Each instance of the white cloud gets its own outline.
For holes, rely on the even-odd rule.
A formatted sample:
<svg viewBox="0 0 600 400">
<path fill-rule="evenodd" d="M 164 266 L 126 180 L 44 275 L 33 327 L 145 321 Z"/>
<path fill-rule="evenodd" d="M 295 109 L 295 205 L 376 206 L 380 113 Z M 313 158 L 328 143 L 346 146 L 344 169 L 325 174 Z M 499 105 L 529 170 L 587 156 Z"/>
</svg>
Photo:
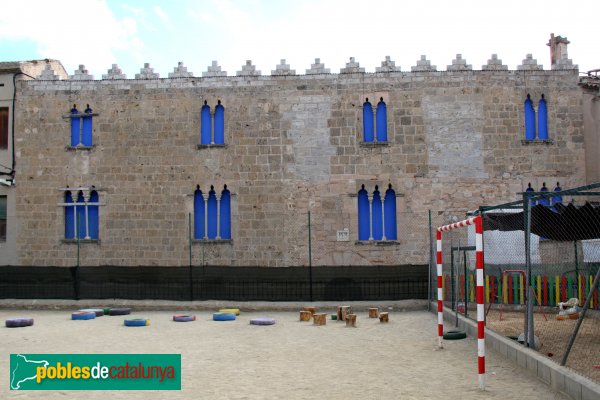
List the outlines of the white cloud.
<svg viewBox="0 0 600 400">
<path fill-rule="evenodd" d="M 72 0 L 46 1 L 34 1 L 27 2 L 29 10 L 26 19 L 14 17 L 24 15 L 22 4 L 15 2 L 6 2 L 0 15 L 0 36 L 7 39 L 26 39 L 36 43 L 38 56 L 42 58 L 51 58 L 60 60 L 71 75 L 79 64 L 84 64 L 97 79 L 114 63 L 118 63 L 116 56 L 117 51 L 127 52 L 134 57 L 138 57 L 143 45 L 137 34 L 136 20 L 129 18 L 117 20 L 104 0 L 91 0 L 84 2 Z"/>
</svg>

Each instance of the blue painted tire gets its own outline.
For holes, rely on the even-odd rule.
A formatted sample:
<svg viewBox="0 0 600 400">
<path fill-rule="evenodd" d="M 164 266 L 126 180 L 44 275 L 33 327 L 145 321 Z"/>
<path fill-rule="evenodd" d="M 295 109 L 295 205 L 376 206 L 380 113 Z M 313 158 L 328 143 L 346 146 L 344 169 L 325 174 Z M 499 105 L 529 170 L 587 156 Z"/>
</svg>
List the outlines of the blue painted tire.
<svg viewBox="0 0 600 400">
<path fill-rule="evenodd" d="M 104 316 L 105 314 L 104 309 L 94 308 L 90 308 L 92 309 L 81 309 L 78 311 L 83 312 L 92 312 L 96 314 L 96 317 Z"/>
<path fill-rule="evenodd" d="M 32 318 L 19 317 L 15 318 L 11 318 L 6 320 L 5 322 L 5 326 L 9 328 L 21 327 L 32 326 L 34 322 Z"/>
<path fill-rule="evenodd" d="M 195 321 L 196 319 L 195 315 L 188 315 L 182 314 L 178 314 L 173 316 L 173 321 L 178 322 L 186 322 Z"/>
<path fill-rule="evenodd" d="M 129 319 L 124 320 L 124 325 L 130 327 L 135 327 L 146 326 L 150 325 L 150 320 L 141 318 L 136 318 L 138 319 Z"/>
<path fill-rule="evenodd" d="M 253 325 L 273 325 L 277 322 L 272 318 L 264 317 L 260 317 L 258 318 L 254 318 L 250 320 L 250 324 Z"/>
<path fill-rule="evenodd" d="M 236 320 L 236 315 L 232 313 L 214 313 L 213 316 L 213 320 L 216 321 L 231 321 Z"/>
<path fill-rule="evenodd" d="M 93 312 L 83 312 L 79 311 L 81 312 L 76 312 L 71 314 L 71 319 L 74 320 L 87 320 L 94 319 L 96 318 L 96 314 Z"/>
<path fill-rule="evenodd" d="M 113 316 L 120 315 L 129 315 L 131 312 L 131 308 L 111 308 L 109 312 L 109 315 Z"/>
</svg>

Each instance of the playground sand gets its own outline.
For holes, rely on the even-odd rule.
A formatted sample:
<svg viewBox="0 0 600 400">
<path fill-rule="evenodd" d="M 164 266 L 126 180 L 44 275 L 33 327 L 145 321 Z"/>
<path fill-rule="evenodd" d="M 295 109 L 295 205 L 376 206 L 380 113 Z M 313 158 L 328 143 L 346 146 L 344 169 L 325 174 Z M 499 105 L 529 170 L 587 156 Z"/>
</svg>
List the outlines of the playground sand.
<svg viewBox="0 0 600 400">
<path fill-rule="evenodd" d="M 596 312 L 591 312 L 581 325 L 578 336 L 568 357 L 566 366 L 595 381 L 600 383 L 600 368 L 600 345 L 599 341 L 600 321 Z M 546 317 L 539 311 L 534 313 L 534 333 L 540 340 L 541 346 L 539 353 L 557 363 L 561 362 L 571 336 L 577 323 L 577 319 L 556 320 L 557 311 L 546 313 Z M 500 310 L 495 307 L 489 311 L 486 320 L 487 328 L 505 336 L 517 336 L 524 332 L 524 312 L 504 311 L 500 320 Z M 595 318 L 591 315 L 595 313 Z"/>
<path fill-rule="evenodd" d="M 235 322 L 214 322 L 210 312 L 196 312 L 197 321 L 177 324 L 171 320 L 172 315 L 186 310 L 133 312 L 128 318 L 145 317 L 152 321 L 148 327 L 128 328 L 123 326 L 124 317 L 106 316 L 87 321 L 71 321 L 69 311 L 0 310 L 2 320 L 20 315 L 35 318 L 35 326 L 10 329 L 2 327 L 0 369 L 8 377 L 10 353 L 180 353 L 182 357 L 182 391 L 64 391 L 56 392 L 34 391 L 10 391 L 6 378 L 2 398 L 27 399 L 65 398 L 76 399 L 241 399 L 511 399 L 567 399 L 564 395 L 557 393 L 529 373 L 488 349 L 487 358 L 486 392 L 478 390 L 477 372 L 476 339 L 445 341 L 445 349 L 437 350 L 436 316 L 424 311 L 390 313 L 390 322 L 385 324 L 376 319 L 369 319 L 366 312 L 359 312 L 357 328 L 347 328 L 343 322 L 328 320 L 326 326 L 315 326 L 310 322 L 300 322 L 298 312 L 243 312 Z M 249 319 L 266 315 L 277 320 L 274 326 L 249 326 Z"/>
</svg>

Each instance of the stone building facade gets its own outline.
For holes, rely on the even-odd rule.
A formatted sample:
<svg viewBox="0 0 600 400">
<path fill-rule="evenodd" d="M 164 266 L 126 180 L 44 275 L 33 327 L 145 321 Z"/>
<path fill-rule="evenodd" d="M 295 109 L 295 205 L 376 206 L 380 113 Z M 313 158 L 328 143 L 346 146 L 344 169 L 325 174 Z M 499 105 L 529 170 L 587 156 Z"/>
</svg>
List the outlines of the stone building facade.
<svg viewBox="0 0 600 400">
<path fill-rule="evenodd" d="M 198 78 L 180 64 L 168 78 L 161 78 L 146 64 L 134 80 L 127 79 L 115 65 L 101 81 L 83 73 L 83 67 L 68 79 L 40 79 L 19 82 L 16 109 L 16 214 L 18 218 L 16 265 L 56 266 L 145 265 L 179 266 L 191 264 L 282 267 L 308 264 L 308 214 L 310 210 L 313 265 L 384 265 L 427 264 L 429 256 L 428 210 L 432 211 L 434 223 L 445 223 L 477 207 L 515 200 L 528 184 L 571 187 L 586 183 L 582 96 L 576 67 L 562 56 L 561 65 L 546 71 L 529 55 L 517 70 L 509 70 L 495 55 L 478 71 L 459 56 L 441 72 L 424 57 L 409 72 L 401 71 L 388 57 L 374 73 L 368 73 L 353 59 L 335 75 L 318 60 L 301 76 L 282 61 L 269 76 L 260 74 L 249 61 L 235 76 L 229 76 L 215 63 Z M 383 194 L 390 185 L 395 192 L 395 239 L 359 238 L 359 192 L 364 185 L 372 205 L 376 185 Z M 230 237 L 194 240 L 196 187 L 205 195 L 213 185 L 217 197 L 227 188 L 230 200 Z M 79 242 L 70 237 L 65 192 L 80 193 L 97 209 L 97 236 L 86 234 Z M 525 101 L 529 95 L 536 109 L 543 96 L 547 106 L 547 139 L 525 140 Z M 364 107 L 367 97 L 374 108 L 382 100 L 387 108 L 387 140 L 365 141 Z M 93 125 L 91 146 L 71 143 L 72 104 L 82 113 L 89 103 Z M 202 143 L 202 106 L 210 107 L 211 132 L 217 132 L 216 106 L 224 107 L 222 143 Z"/>
</svg>

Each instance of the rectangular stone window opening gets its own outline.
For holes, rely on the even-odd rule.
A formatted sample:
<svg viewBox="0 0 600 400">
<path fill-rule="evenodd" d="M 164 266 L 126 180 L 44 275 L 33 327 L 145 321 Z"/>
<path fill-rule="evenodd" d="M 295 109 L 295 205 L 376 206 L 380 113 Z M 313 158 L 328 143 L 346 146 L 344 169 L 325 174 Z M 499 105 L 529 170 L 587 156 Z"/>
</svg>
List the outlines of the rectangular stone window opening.
<svg viewBox="0 0 600 400">
<path fill-rule="evenodd" d="M 9 137 L 9 116 L 8 107 L 0 107 L 0 149 L 8 149 Z"/>
</svg>

